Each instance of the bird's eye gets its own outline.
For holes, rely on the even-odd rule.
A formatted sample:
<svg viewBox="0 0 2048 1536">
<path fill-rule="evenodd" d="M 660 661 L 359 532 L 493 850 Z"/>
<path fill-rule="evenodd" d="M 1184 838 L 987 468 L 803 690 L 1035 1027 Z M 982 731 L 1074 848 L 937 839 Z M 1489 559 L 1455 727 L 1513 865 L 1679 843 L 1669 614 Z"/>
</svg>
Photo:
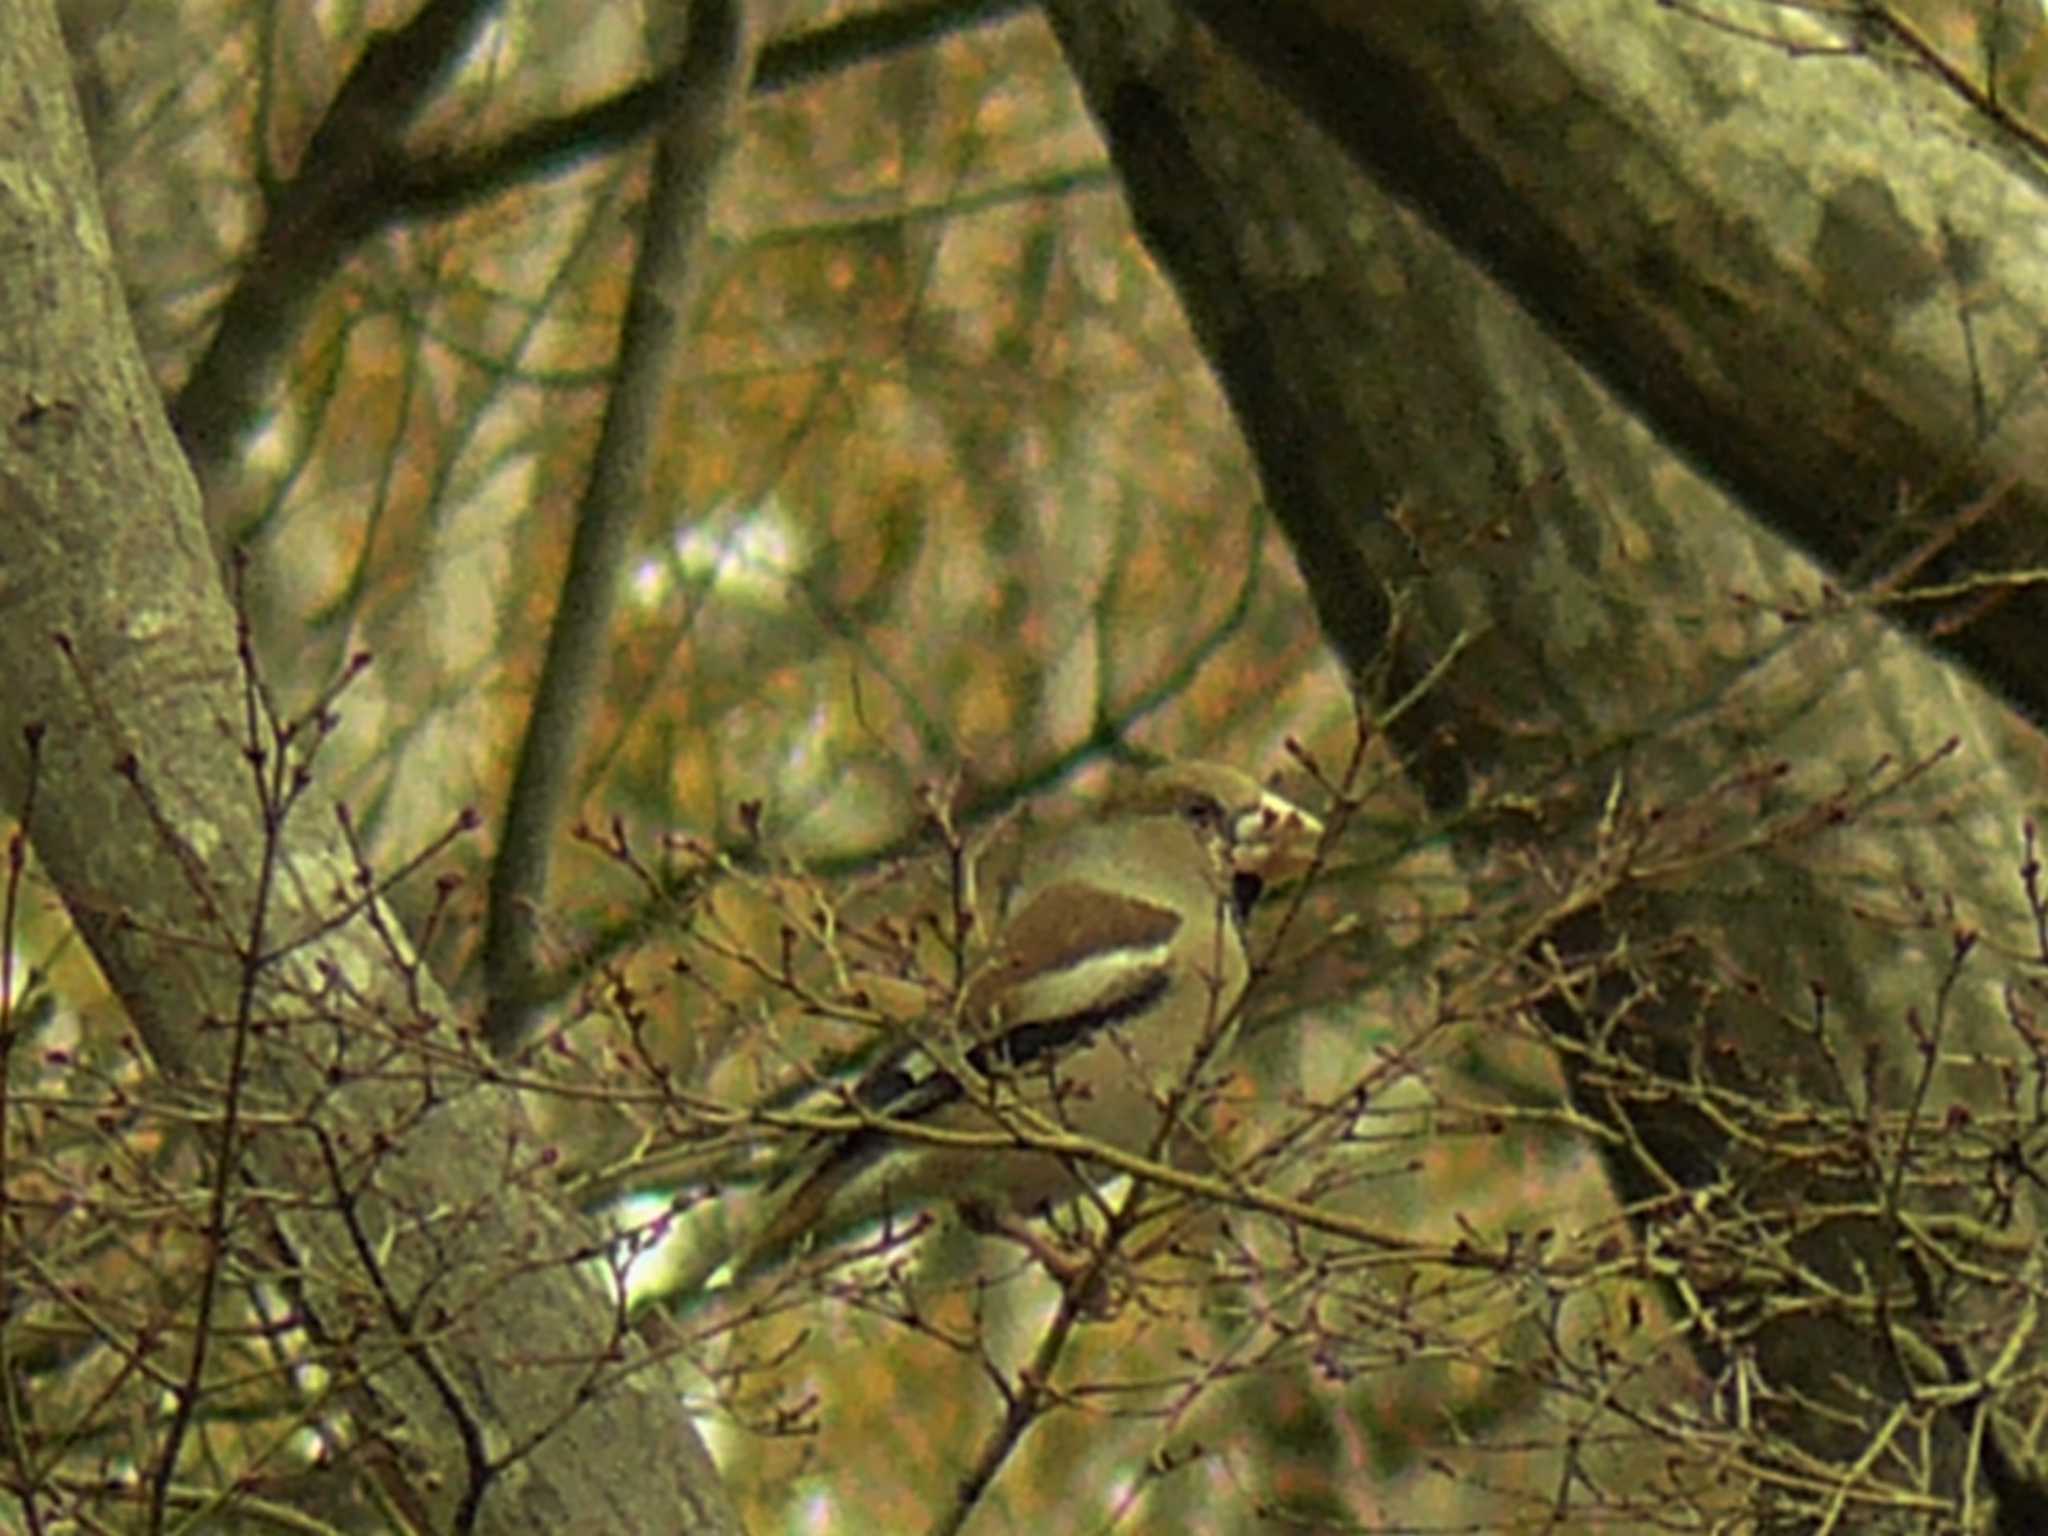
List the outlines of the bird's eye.
<svg viewBox="0 0 2048 1536">
<path fill-rule="evenodd" d="M 1222 835 L 1227 830 L 1228 818 L 1225 808 L 1215 798 L 1205 795 L 1190 795 L 1181 804 L 1181 814 L 1192 825 L 1202 830 Z"/>
</svg>

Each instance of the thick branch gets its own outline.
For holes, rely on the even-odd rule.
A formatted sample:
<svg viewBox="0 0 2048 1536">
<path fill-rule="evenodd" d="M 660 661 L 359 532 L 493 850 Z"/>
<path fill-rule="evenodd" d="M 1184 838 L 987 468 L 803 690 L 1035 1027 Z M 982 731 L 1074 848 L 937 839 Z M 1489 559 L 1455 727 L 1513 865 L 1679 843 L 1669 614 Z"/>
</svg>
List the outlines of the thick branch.
<svg viewBox="0 0 2048 1536">
<path fill-rule="evenodd" d="M 1562 27 L 1555 7 L 1438 0 L 1362 5 L 1338 0 L 1187 0 L 1192 9 L 1336 140 L 1383 187 L 1431 219 L 1659 433 L 1772 527 L 1840 572 L 1882 579 L 1953 527 L 1954 536 L 1913 580 L 2033 570 L 2048 556 L 2048 470 L 2037 453 L 2048 398 L 2041 387 L 2048 302 L 2034 240 L 2045 210 L 2040 166 L 1984 152 L 1968 109 L 1934 82 L 1850 53 L 1807 58 L 1642 5 L 1607 7 L 1604 20 Z M 2048 623 L 2048 584 L 1967 588 L 1949 601 L 1904 604 L 1895 615 L 1991 681 L 2039 721 L 2048 721 L 2048 677 L 2034 660 Z"/>
</svg>

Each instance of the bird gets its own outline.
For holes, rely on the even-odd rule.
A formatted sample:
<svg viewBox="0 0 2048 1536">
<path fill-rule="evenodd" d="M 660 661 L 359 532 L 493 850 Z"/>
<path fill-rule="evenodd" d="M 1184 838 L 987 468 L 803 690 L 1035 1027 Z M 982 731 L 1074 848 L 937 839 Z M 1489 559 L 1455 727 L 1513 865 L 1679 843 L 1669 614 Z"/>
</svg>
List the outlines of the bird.
<svg viewBox="0 0 2048 1536">
<path fill-rule="evenodd" d="M 1200 1159 L 1199 1128 L 1166 1121 L 1175 1094 L 1228 1048 L 1250 974 L 1245 926 L 1261 893 L 1310 869 L 1323 833 L 1318 818 L 1234 767 L 1187 761 L 1141 771 L 1109 798 L 1101 813 L 1025 849 L 996 931 L 944 1018 L 926 1023 L 851 1086 L 837 1088 L 839 1113 L 858 1116 L 862 1125 L 808 1146 L 797 1167 L 769 1184 L 770 1214 L 727 1261 L 695 1282 L 706 1288 L 737 1287 L 791 1255 L 937 1203 L 965 1206 L 983 1217 L 1032 1218 L 1104 1181 L 1111 1171 L 1085 1159 L 1029 1148 L 1032 1137 L 1077 1135 L 1144 1157 Z M 966 1146 L 917 1137 L 919 1130 L 979 1133 L 981 1144 Z"/>
</svg>

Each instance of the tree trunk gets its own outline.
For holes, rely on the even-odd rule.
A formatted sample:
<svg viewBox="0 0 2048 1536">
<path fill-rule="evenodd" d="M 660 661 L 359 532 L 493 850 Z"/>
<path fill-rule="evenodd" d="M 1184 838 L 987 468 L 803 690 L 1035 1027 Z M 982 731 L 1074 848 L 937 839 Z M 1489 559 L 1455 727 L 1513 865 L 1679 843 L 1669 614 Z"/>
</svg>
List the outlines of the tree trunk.
<svg viewBox="0 0 2048 1536">
<path fill-rule="evenodd" d="M 201 522 L 199 502 L 124 312 L 53 14 L 45 0 L 0 0 L 0 83 L 8 173 L 0 178 L 0 398 L 7 402 L 0 437 L 0 661 L 8 680 L 0 766 L 10 811 L 27 805 L 34 851 L 209 1153 L 212 1215 L 205 1224 L 214 1297 L 241 1283 L 283 1290 L 327 1349 L 339 1390 L 318 1418 L 349 1425 L 337 1467 L 424 1530 L 514 1532 L 731 1531 L 737 1524 L 682 1402 L 678 1372 L 647 1359 L 590 1261 L 603 1239 L 550 1199 L 547 1150 L 527 1131 L 517 1095 L 486 1072 L 486 1059 L 365 889 L 335 808 L 301 770 L 321 732 L 310 719 L 290 743 L 274 737 L 235 643 L 236 624 Z M 182 1383 L 207 1335 L 205 1317 L 175 1319 L 157 1366 Z M 141 1470 L 169 1490 L 176 1466 Z"/>
<path fill-rule="evenodd" d="M 1976 669 L 2036 720 L 2048 720 L 2048 681 L 2032 659 L 2048 620 L 2048 585 L 1994 580 L 2039 565 L 2048 543 L 2048 470 L 2035 450 L 2048 420 L 2041 337 L 2048 324 L 2048 286 L 2034 237 L 2047 206 L 2033 152 L 1927 67 L 1918 33 L 1874 6 L 1858 36 L 1800 6 L 1755 7 L 1745 21 L 1782 32 L 1782 46 L 1639 0 L 1577 0 L 1567 5 L 1347 4 L 1340 0 L 1192 0 L 1195 10 L 1382 188 L 1419 213 L 1498 283 L 1619 400 L 1758 519 L 1838 572 L 1879 581 L 1910 565 L 1920 595 L 1892 615 Z M 1936 601 L 1925 590 L 1952 577 L 1963 589 Z"/>
<path fill-rule="evenodd" d="M 1987 1171 L 1926 1162 L 2035 1067 L 2007 1007 L 2034 994 L 2021 822 L 2042 741 L 1962 670 L 1932 658 L 1745 515 L 1773 519 L 1838 561 L 1885 573 L 1989 486 L 2012 498 L 1937 558 L 1991 571 L 2027 557 L 2044 522 L 2022 477 L 2033 359 L 2001 344 L 1995 424 L 1970 419 L 1964 332 L 1984 363 L 1988 293 L 2013 327 L 2040 278 L 1979 230 L 1966 315 L 1937 239 L 1895 211 L 1905 201 L 1973 222 L 2035 194 L 1947 139 L 1883 136 L 1897 86 L 1866 63 L 1799 64 L 1639 5 L 1206 5 L 1228 42 L 1165 3 L 1048 6 L 1122 175 L 1141 236 L 1175 285 L 1247 437 L 1335 645 L 1357 673 L 1411 680 L 1456 654 L 1402 727 L 1405 752 L 1439 812 L 1457 815 L 1472 880 L 1513 894 L 1504 869 L 1555 871 L 1525 896 L 1554 985 L 1543 1007 L 1585 1105 L 1616 1130 L 1609 1163 L 1640 1217 L 1710 1210 L 1724 1240 L 1688 1248 L 1646 1219 L 1645 1253 L 1676 1266 L 1673 1293 L 1703 1363 L 1757 1404 L 1755 1457 L 1785 1477 L 1839 1478 L 1901 1404 L 1928 1441 L 1924 1491 L 1959 1502 L 1983 1496 L 1962 1470 L 1985 1390 L 1978 1374 L 2020 1315 L 2009 1258 L 2038 1239 L 2039 1197 L 1996 1198 Z M 2026 699 L 2040 620 L 2029 588 L 1941 640 Z M 1920 521 L 1898 521 L 1900 483 L 1944 496 Z M 1978 1461 L 1994 1487 L 2011 1471 L 1992 1436 Z M 1922 1240 L 1943 1219 L 1972 1234 L 1943 1251 Z"/>
</svg>

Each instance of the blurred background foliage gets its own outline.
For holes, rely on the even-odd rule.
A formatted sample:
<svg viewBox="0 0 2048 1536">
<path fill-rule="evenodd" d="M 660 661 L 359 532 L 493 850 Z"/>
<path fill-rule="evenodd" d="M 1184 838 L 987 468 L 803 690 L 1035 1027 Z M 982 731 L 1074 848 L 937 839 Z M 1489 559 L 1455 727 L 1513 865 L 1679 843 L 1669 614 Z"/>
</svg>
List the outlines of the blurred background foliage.
<svg viewBox="0 0 2048 1536">
<path fill-rule="evenodd" d="M 717 193 L 707 280 L 660 405 L 665 424 L 586 741 L 574 822 L 745 848 L 756 820 L 774 856 L 840 875 L 925 843 L 920 788 L 960 775 L 975 806 L 1098 787 L 1102 764 L 1140 752 L 1209 756 L 1303 782 L 1283 743 L 1341 765 L 1355 746 L 1354 710 L 1181 310 L 1134 239 L 1113 173 L 1045 24 L 1022 7 L 958 6 L 960 21 L 917 48 L 839 62 L 756 94 Z M 549 171 L 363 241 L 319 292 L 276 388 L 207 492 L 216 541 L 251 557 L 246 598 L 266 679 L 288 701 L 310 697 L 365 652 L 324 764 L 381 865 L 396 865 L 474 806 L 494 826 L 522 734 L 612 373 L 648 169 L 638 145 L 563 153 Z M 1531 1491 L 1545 1464 L 1506 1453 L 1462 1472 L 1446 1504 L 1443 1449 L 1530 1406 L 1511 1376 L 1474 1369 L 1487 1336 L 1524 1316 L 1510 1290 L 1427 1298 L 1445 1332 L 1374 1359 L 1236 1355 L 1229 1321 L 1165 1287 L 1086 1336 L 1061 1379 L 1071 1396 L 998 1483 L 975 1528 L 1225 1530 L 1262 1505 L 1485 1520 L 1489 1482 L 1507 1499 Z M 64 16 L 134 324 L 168 398 L 183 389 L 267 210 L 367 39 L 412 14 L 401 4 L 80 0 Z M 1014 1259 L 1012 1290 L 958 1289 L 915 1320 L 853 1309 L 781 1319 L 744 1346 L 779 1364 L 754 1416 L 825 1433 L 723 1439 L 724 1461 L 763 1530 L 919 1529 L 945 1504 L 1036 1340 L 1052 1290 Z M 1514 1128 L 1454 1114 L 1458 1077 L 1409 1077 L 1425 1058 L 1543 1104 L 1560 1091 L 1541 1051 L 1438 1041 L 1394 1075 L 1369 1175 L 1376 1222 L 1454 1243 L 1465 1220 L 1591 1230 L 1618 1220 L 1583 1147 L 1553 1127 Z M 636 986 L 656 1059 L 688 1062 L 707 990 L 742 1008 L 760 980 L 729 966 L 707 987 L 680 979 L 661 902 L 564 826 L 542 920 L 572 1033 L 568 1074 L 601 1089 L 619 1059 L 606 981 Z M 1355 974 L 1275 1011 L 1338 1025 L 1275 1070 L 1301 1084 L 1353 1080 L 1386 1042 L 1428 1036 L 1438 917 L 1463 903 L 1400 791 L 1373 788 L 1316 920 L 1349 910 L 1424 958 L 1366 987 Z M 644 19 L 633 5 L 502 4 L 407 140 L 421 156 L 493 139 L 621 92 L 646 70 Z M 1917 0 L 1893 7 L 2023 121 L 2042 91 L 2042 33 L 1995 6 Z M 437 933 L 442 974 L 472 1007 L 490 838 L 466 838 L 435 865 L 462 876 Z M 722 895 L 735 942 L 771 949 L 796 883 Z M 770 41 L 821 35 L 872 7 L 790 0 L 776 11 Z M 584 1103 L 540 1106 L 565 1140 L 616 1150 L 617 1119 Z M 30 940 L 70 997 L 97 985 L 55 932 Z M 1580 1327 L 1628 1326 L 1626 1295 L 1582 1297 Z M 79 1043 L 104 1052 L 119 1026 L 102 1002 Z M 423 885 L 401 896 L 416 918 L 436 899 Z"/>
<path fill-rule="evenodd" d="M 750 801 L 774 854 L 844 871 L 923 836 L 919 786 L 959 774 L 982 805 L 1100 784 L 1100 765 L 1136 753 L 1196 754 L 1275 771 L 1289 735 L 1343 762 L 1354 718 L 1215 387 L 1172 298 L 1135 242 L 1104 153 L 1042 21 L 1020 15 L 757 95 L 718 187 L 702 300 L 662 401 L 663 431 L 588 738 L 578 746 L 580 820 L 739 844 Z M 207 494 L 219 546 L 248 552 L 247 600 L 267 681 L 285 701 L 304 700 L 366 652 L 323 762 L 381 865 L 397 864 L 473 805 L 494 827 L 522 732 L 608 390 L 649 166 L 636 146 L 564 157 L 555 173 L 368 239 L 321 290 L 274 393 Z M 168 397 L 182 389 L 266 212 L 370 32 L 406 21 L 403 4 L 80 6 L 67 18 L 135 326 Z M 974 1354 L 946 1337 L 996 1327 L 1019 1350 L 1052 1296 L 1042 1283 L 1021 1312 L 963 1295 L 923 1331 L 853 1315 L 801 1325 L 813 1344 L 777 1372 L 773 1403 L 815 1399 L 827 1436 L 729 1440 L 724 1458 L 764 1529 L 916 1529 L 944 1502 L 995 1406 Z M 1273 1480 L 1258 1438 L 1220 1432 L 1201 1382 L 1161 1374 L 1168 1357 L 1131 1353 L 1149 1320 L 1134 1314 L 1088 1347 L 1103 1399 L 1058 1416 L 996 1499 L 1018 1521 L 1052 1506 L 1085 1526 L 1158 1489 L 1145 1468 L 1178 1435 L 1229 1448 L 1194 1477 L 1240 1500 Z M 484 141 L 621 91 L 647 68 L 641 17 L 633 7 L 529 3 L 503 5 L 407 140 L 417 154 Z M 563 828 L 543 920 L 545 953 L 572 981 L 596 958 L 643 985 L 657 1055 L 687 1061 L 707 991 L 663 976 L 676 947 L 646 891 Z M 464 877 L 438 930 L 443 973 L 472 1007 L 490 838 L 469 837 L 435 865 Z M 570 1040 L 595 1082 L 619 1081 L 596 988 L 563 1006 L 588 1015 Z M 539 1106 L 565 1141 L 617 1146 L 616 1116 L 586 1106 Z M 773 945 L 774 902 L 725 893 L 731 933 Z M 786 5 L 772 37 L 829 29 L 860 6 Z M 723 1002 L 739 1009 L 760 980 L 696 954 Z M 1344 1457 L 1405 1458 L 1378 1424 L 1345 1429 Z M 434 894 L 417 882 L 399 901 L 418 917 Z M 1197 1530 L 1206 1492 L 1169 1521 Z"/>
<path fill-rule="evenodd" d="M 989 785 L 1042 780 L 1080 749 L 1133 745 L 1261 762 L 1289 731 L 1311 737 L 1349 723 L 1341 686 L 1321 657 L 1286 556 L 1262 523 L 1244 456 L 1175 306 L 1131 238 L 1108 166 L 1043 25 L 1017 19 L 760 98 L 719 190 L 711 273 L 696 335 L 664 401 L 667 424 L 585 771 L 591 806 L 720 828 L 739 799 L 764 798 L 775 833 L 812 852 L 868 847 L 904 832 L 916 782 L 964 766 Z M 283 391 L 211 513 L 222 538 L 253 552 L 265 660 L 280 685 L 309 687 L 359 647 L 377 662 L 348 709 L 344 782 L 384 848 L 406 847 L 463 805 L 497 800 L 549 620 L 609 376 L 645 174 L 643 155 L 604 155 L 447 219 L 410 226 L 363 247 L 322 297 Z M 394 7 L 186 10 L 160 40 L 183 58 L 128 57 L 150 82 L 107 79 L 120 111 L 99 139 L 139 329 L 172 392 L 234 267 L 265 177 L 281 175 L 364 29 L 400 19 Z M 418 147 L 491 134 L 621 88 L 642 64 L 632 9 L 511 6 L 484 33 L 455 88 L 417 130 Z M 827 26 L 848 7 L 797 6 L 786 28 Z"/>
</svg>

